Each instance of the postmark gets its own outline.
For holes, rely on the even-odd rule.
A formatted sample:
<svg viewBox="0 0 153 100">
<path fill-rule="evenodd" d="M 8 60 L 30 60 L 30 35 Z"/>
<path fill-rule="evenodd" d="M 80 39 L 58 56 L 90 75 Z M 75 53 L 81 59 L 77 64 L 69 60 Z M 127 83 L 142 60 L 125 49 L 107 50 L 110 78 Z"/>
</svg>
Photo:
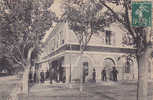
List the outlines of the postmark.
<svg viewBox="0 0 153 100">
<path fill-rule="evenodd" d="M 136 2 L 132 2 L 132 26 L 137 27 L 143 27 L 152 26 L 152 2 L 148 1 L 143 1 L 139 2 L 141 1 L 138 2 L 134 1 Z"/>
</svg>

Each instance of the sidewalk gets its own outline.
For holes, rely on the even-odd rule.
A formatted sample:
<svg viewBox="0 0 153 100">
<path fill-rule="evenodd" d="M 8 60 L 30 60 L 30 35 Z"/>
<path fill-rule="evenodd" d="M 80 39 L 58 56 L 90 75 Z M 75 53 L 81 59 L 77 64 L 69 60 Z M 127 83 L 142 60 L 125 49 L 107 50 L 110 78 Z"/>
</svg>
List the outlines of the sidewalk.
<svg viewBox="0 0 153 100">
<path fill-rule="evenodd" d="M 83 84 L 83 92 L 80 92 L 80 83 L 73 83 L 69 84 L 57 83 L 51 84 L 48 82 L 47 82 L 43 84 L 37 84 L 33 86 L 30 90 L 29 96 L 22 95 L 22 97 L 20 94 L 20 99 L 18 100 L 87 100 L 85 99 L 90 100 L 95 100 L 97 99 L 92 99 L 95 95 L 92 93 L 88 93 L 87 90 L 89 88 L 97 88 L 99 86 L 108 86 L 117 85 L 116 83 L 112 82 L 103 82 L 91 83 L 87 83 Z M 102 97 L 106 99 L 104 100 L 108 100 L 107 99 L 106 97 Z"/>
<path fill-rule="evenodd" d="M 16 84 L 20 81 L 16 78 L 15 74 L 14 76 L 10 76 L 0 77 L 0 100 L 8 100 L 8 99 L 10 96 L 10 94 L 11 96 L 14 91 L 16 87 Z"/>
<path fill-rule="evenodd" d="M 81 92 L 79 91 L 80 85 L 79 83 L 65 84 L 58 83 L 54 84 L 44 83 L 46 84 L 37 84 L 33 86 L 30 90 L 29 96 L 21 95 L 19 100 L 136 100 L 136 90 L 137 92 L 136 82 L 132 81 L 127 81 L 129 82 L 123 81 L 119 81 L 117 82 L 103 82 L 91 83 L 87 83 L 83 84 L 83 92 Z M 153 93 L 153 87 L 152 84 L 149 88 L 149 98 L 151 98 L 151 97 Z M 71 89 L 70 87 L 71 85 Z M 148 99 L 150 100 L 152 99 Z"/>
</svg>

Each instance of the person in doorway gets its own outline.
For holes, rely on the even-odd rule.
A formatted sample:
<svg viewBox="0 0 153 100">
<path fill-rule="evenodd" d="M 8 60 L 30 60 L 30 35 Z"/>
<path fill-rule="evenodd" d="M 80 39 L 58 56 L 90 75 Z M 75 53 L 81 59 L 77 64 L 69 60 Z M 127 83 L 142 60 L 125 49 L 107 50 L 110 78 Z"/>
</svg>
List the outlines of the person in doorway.
<svg viewBox="0 0 153 100">
<path fill-rule="evenodd" d="M 32 83 L 32 71 L 30 69 L 29 76 L 29 83 Z"/>
<path fill-rule="evenodd" d="M 49 77 L 49 70 L 46 71 L 46 76 L 45 80 L 47 80 Z"/>
<path fill-rule="evenodd" d="M 49 70 L 49 74 L 50 84 L 52 84 L 53 76 L 53 69 L 51 67 Z"/>
<path fill-rule="evenodd" d="M 92 73 L 93 77 L 93 81 L 96 82 L 96 71 L 94 67 L 93 69 L 93 75 Z"/>
<path fill-rule="evenodd" d="M 63 76 L 62 82 L 65 83 L 66 79 L 66 76 Z"/>
<path fill-rule="evenodd" d="M 113 67 L 112 73 L 113 75 L 113 81 L 117 81 L 118 80 L 117 77 L 118 72 L 116 68 L 117 67 Z"/>
<path fill-rule="evenodd" d="M 44 79 L 45 79 L 44 75 L 44 71 L 42 70 L 41 74 L 40 72 L 41 79 L 41 83 L 44 83 Z"/>
<path fill-rule="evenodd" d="M 83 73 L 82 79 L 83 77 L 83 83 L 85 83 L 85 77 L 86 79 L 85 70 Z"/>
<path fill-rule="evenodd" d="M 102 71 L 102 79 L 103 81 L 107 81 L 106 71 L 105 67 Z"/>
<path fill-rule="evenodd" d="M 37 79 L 36 70 L 34 73 L 34 83 L 36 83 Z"/>
<path fill-rule="evenodd" d="M 112 72 L 111 70 L 109 74 L 110 76 L 110 80 L 113 81 L 114 81 L 113 73 L 113 69 Z"/>
</svg>

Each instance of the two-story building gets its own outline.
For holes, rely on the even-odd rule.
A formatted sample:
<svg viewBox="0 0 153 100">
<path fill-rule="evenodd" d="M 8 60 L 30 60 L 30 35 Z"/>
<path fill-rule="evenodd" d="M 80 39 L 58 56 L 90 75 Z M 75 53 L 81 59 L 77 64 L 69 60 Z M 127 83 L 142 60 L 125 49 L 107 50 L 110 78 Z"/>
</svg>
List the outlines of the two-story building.
<svg viewBox="0 0 153 100">
<path fill-rule="evenodd" d="M 100 81 L 102 77 L 101 73 L 104 68 L 106 69 L 107 77 L 108 81 L 109 80 L 111 79 L 111 75 L 112 67 L 116 67 L 119 73 L 118 74 L 118 79 L 121 80 L 137 80 L 138 76 L 138 67 L 137 62 L 134 56 L 132 57 L 127 57 L 130 55 L 134 54 L 136 49 L 131 46 L 127 46 L 122 42 L 129 41 L 131 39 L 127 40 L 126 32 L 122 27 L 122 25 L 115 23 L 111 24 L 110 27 L 106 28 L 105 32 L 102 32 L 98 34 L 94 34 L 89 42 L 87 46 L 87 49 L 85 50 L 83 56 L 80 51 L 80 47 L 76 36 L 75 35 L 72 30 L 70 30 L 67 23 L 65 22 L 60 22 L 48 31 L 47 38 L 45 38 L 43 52 L 40 57 L 39 61 L 37 63 L 39 64 L 40 68 L 41 69 L 46 70 L 44 69 L 49 69 L 53 74 L 53 79 L 57 81 L 65 81 L 67 82 L 80 80 L 82 68 L 86 67 L 88 72 L 88 76 L 86 77 L 86 81 L 92 79 L 92 74 L 94 67 L 96 71 L 96 80 Z M 149 73 L 150 79 L 152 74 L 151 74 L 153 69 L 150 69 L 150 75 Z"/>
</svg>

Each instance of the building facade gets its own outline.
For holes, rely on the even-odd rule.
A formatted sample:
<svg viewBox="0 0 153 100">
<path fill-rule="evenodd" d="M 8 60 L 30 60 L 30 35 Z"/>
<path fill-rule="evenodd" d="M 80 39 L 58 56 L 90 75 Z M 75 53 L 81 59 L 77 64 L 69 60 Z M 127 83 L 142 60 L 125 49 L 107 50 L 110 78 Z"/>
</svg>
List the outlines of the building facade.
<svg viewBox="0 0 153 100">
<path fill-rule="evenodd" d="M 66 22 L 63 22 L 56 24 L 55 27 L 50 30 L 46 39 L 45 39 L 43 51 L 38 62 L 37 62 L 40 68 L 38 69 L 43 70 L 50 70 L 53 76 L 52 79 L 58 82 L 60 81 L 69 82 L 75 82 L 80 80 L 83 71 L 85 70 L 89 73 L 88 74 L 86 78 L 86 82 L 92 80 L 92 76 L 93 70 L 94 68 L 96 71 L 96 79 L 97 81 L 101 81 L 102 77 L 102 71 L 105 67 L 108 81 L 111 80 L 111 73 L 113 66 L 114 68 L 115 66 L 118 71 L 118 80 L 137 80 L 138 76 L 138 67 L 137 62 L 134 56 L 128 56 L 134 54 L 136 50 L 133 46 L 127 46 L 123 43 L 126 41 L 131 42 L 131 41 L 130 37 L 126 36 L 126 32 L 122 27 L 120 24 L 116 23 L 111 24 L 110 27 L 107 28 L 105 32 L 97 34 L 94 34 L 88 44 L 86 49 L 83 54 L 81 54 L 80 49 L 80 47 L 77 38 L 73 32 L 73 31 L 69 29 L 68 25 Z M 152 67 L 149 67 L 149 73 L 148 75 L 151 80 L 152 77 Z"/>
</svg>

